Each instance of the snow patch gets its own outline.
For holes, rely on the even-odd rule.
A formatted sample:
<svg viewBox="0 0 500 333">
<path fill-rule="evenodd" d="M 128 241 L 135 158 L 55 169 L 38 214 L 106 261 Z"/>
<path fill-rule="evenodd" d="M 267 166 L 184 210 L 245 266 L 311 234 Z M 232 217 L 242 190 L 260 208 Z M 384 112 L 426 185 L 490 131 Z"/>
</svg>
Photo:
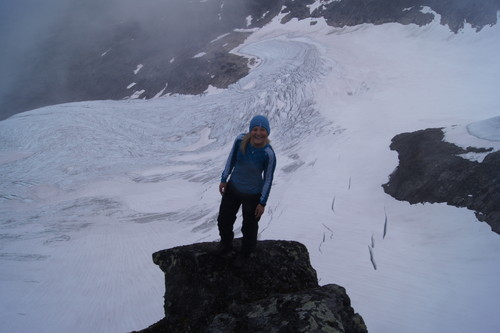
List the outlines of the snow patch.
<svg viewBox="0 0 500 333">
<path fill-rule="evenodd" d="M 222 89 L 215 87 L 211 85 L 209 85 L 207 89 L 204 92 L 204 94 L 210 95 L 215 94 L 219 94 L 224 92 L 224 89 Z"/>
<path fill-rule="evenodd" d="M 339 1 L 341 0 L 316 0 L 315 2 L 307 6 L 309 9 L 311 14 L 317 9 L 320 7 L 323 7 L 333 2 Z"/>
<path fill-rule="evenodd" d="M 422 6 L 421 10 L 419 11 L 424 14 L 430 13 L 436 15 L 438 14 L 430 7 L 426 6 Z"/>
<path fill-rule="evenodd" d="M 145 94 L 145 90 L 138 90 L 140 91 L 135 91 L 130 97 L 130 99 L 138 99 L 144 92 Z"/>
<path fill-rule="evenodd" d="M 135 70 L 134 69 L 134 74 L 137 75 L 137 74 L 144 66 L 142 64 L 138 64 Z"/>
<path fill-rule="evenodd" d="M 255 32 L 259 30 L 259 28 L 251 28 L 245 29 L 241 28 L 237 28 L 237 29 L 232 30 L 236 32 L 248 33 Z"/>
<path fill-rule="evenodd" d="M 166 86 L 153 97 L 153 98 L 157 98 L 163 95 L 164 93 L 164 92 L 168 86 L 168 82 L 164 85 Z"/>
<path fill-rule="evenodd" d="M 108 54 L 111 50 L 111 48 L 107 50 L 101 54 L 101 58 L 102 57 Z"/>
<path fill-rule="evenodd" d="M 230 33 L 226 33 L 224 34 L 223 34 L 219 36 L 211 41 L 209 42 L 212 43 L 213 43 L 226 37 L 229 35 L 230 35 Z"/>
<path fill-rule="evenodd" d="M 197 54 L 192 57 L 193 58 L 199 58 L 204 56 L 205 54 L 206 56 L 206 52 L 201 52 Z"/>
</svg>

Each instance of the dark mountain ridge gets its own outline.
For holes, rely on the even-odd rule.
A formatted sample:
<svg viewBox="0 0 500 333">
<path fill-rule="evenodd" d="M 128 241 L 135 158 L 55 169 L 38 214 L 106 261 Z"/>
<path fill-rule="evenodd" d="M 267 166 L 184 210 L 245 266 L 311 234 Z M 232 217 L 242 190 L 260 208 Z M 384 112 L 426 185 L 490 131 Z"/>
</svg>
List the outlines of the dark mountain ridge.
<svg viewBox="0 0 500 333">
<path fill-rule="evenodd" d="M 283 23 L 293 18 L 303 19 L 324 17 L 328 24 L 335 27 L 352 26 L 365 23 L 382 24 L 392 22 L 423 25 L 433 21 L 435 14 L 422 10 L 425 5 L 441 16 L 441 24 L 446 25 L 454 32 L 458 32 L 467 22 L 479 32 L 484 26 L 497 24 L 497 13 L 500 9 L 500 0 L 354 0 L 326 1 L 311 13 L 310 5 L 316 0 L 218 0 L 198 1 L 172 0 L 147 0 L 137 4 L 115 0 L 100 1 L 91 0 L 83 2 L 70 1 L 58 10 L 54 9 L 53 21 L 47 22 L 46 28 L 33 33 L 29 51 L 21 54 L 4 54 L 4 59 L 17 59 L 13 62 L 5 60 L 0 72 L 4 82 L 0 87 L 1 120 L 20 112 L 48 105 L 87 100 L 138 98 L 148 99 L 165 94 L 201 94 L 211 85 L 223 89 L 248 74 L 248 59 L 229 52 L 243 42 L 253 28 L 262 27 L 280 13 L 285 13 Z M 11 37 L 17 33 L 12 25 Z M 6 47 L 10 51 L 16 48 Z"/>
</svg>

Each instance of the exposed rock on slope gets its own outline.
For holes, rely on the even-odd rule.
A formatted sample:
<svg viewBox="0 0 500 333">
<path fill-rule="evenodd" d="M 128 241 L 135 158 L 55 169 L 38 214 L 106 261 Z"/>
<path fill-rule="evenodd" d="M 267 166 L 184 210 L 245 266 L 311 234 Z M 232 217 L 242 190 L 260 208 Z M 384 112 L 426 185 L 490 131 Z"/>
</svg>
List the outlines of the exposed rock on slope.
<svg viewBox="0 0 500 333">
<path fill-rule="evenodd" d="M 393 138 L 390 148 L 399 152 L 399 165 L 390 177 L 390 181 L 384 185 L 385 192 L 399 200 L 404 200 L 413 204 L 427 202 L 433 203 L 442 202 L 458 207 L 465 207 L 475 211 L 478 219 L 487 222 L 495 232 L 500 234 L 500 151 L 489 153 L 481 163 L 465 159 L 457 155 L 469 152 L 484 152 L 488 150 L 469 147 L 464 149 L 450 143 L 443 141 L 444 135 L 442 129 L 427 129 L 415 132 L 400 134 Z"/>
<path fill-rule="evenodd" d="M 377 24 L 392 23 L 426 25 L 434 19 L 434 14 L 422 10 L 426 7 L 441 16 L 440 23 L 449 27 L 451 31 L 457 33 L 467 23 L 478 31 L 487 25 L 493 25 L 497 23 L 497 12 L 500 8 L 500 2 L 496 0 L 371 0 L 347 0 L 325 1 L 323 5 L 318 7 L 310 14 L 309 6 L 316 0 L 304 0 L 300 1 L 290 0 L 284 0 L 285 12 L 290 13 L 286 19 L 294 17 L 301 19 L 308 17 L 324 17 L 329 25 L 338 27 L 353 26 L 366 23 Z"/>
<path fill-rule="evenodd" d="M 141 332 L 193 332 L 216 333 L 292 332 L 367 332 L 362 317 L 354 312 L 344 288 L 333 284 L 319 287 L 316 274 L 310 263 L 307 249 L 301 243 L 286 241 L 261 241 L 256 252 L 243 268 L 234 268 L 232 264 L 235 253 L 220 258 L 210 252 L 216 247 L 216 243 L 201 243 L 164 250 L 153 254 L 153 260 L 165 274 L 165 318 Z"/>
<path fill-rule="evenodd" d="M 285 13 L 282 24 L 294 18 L 302 19 L 323 17 L 329 25 L 337 27 L 360 25 L 364 23 L 379 24 L 394 22 L 405 24 L 425 25 L 434 20 L 436 12 L 440 16 L 442 24 L 457 32 L 467 23 L 477 30 L 497 23 L 497 13 L 500 9 L 500 0 L 340 0 L 332 1 L 302 0 L 243 0 L 221 1 L 190 1 L 180 0 L 135 2 L 89 0 L 85 1 L 68 1 L 65 11 L 61 10 L 49 29 L 35 33 L 30 51 L 18 55 L 15 63 L 5 64 L 5 72 L 0 66 L 0 76 L 9 78 L 0 93 L 0 120 L 22 111 L 53 104 L 86 100 L 136 98 L 151 98 L 169 93 L 200 94 L 211 85 L 223 89 L 248 74 L 248 59 L 231 53 L 252 31 L 246 30 L 264 26 L 280 13 Z M 3 45 L 5 50 L 16 49 L 15 45 Z M 431 8 L 432 12 L 423 10 L 425 6 Z"/>
</svg>

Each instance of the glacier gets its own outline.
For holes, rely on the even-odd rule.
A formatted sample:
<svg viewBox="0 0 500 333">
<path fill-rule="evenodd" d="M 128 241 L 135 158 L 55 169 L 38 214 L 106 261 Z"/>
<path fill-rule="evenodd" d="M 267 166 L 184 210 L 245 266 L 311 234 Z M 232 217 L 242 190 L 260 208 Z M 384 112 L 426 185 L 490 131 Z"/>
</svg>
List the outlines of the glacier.
<svg viewBox="0 0 500 333">
<path fill-rule="evenodd" d="M 13 332 L 118 332 L 142 329 L 163 318 L 164 276 L 151 261 L 153 251 L 196 242 L 218 240 L 216 220 L 220 198 L 217 189 L 221 171 L 235 135 L 246 131 L 250 118 L 259 113 L 269 117 L 272 129 L 271 139 L 278 161 L 272 192 L 260 225 L 259 238 L 295 240 L 307 245 L 321 284 L 336 283 L 346 288 L 355 310 L 362 315 L 370 332 L 497 332 L 500 326 L 497 310 L 500 306 L 500 244 L 498 235 L 466 209 L 439 204 L 410 205 L 387 196 L 381 186 L 398 164 L 397 154 L 389 149 L 390 140 L 398 133 L 432 127 L 449 128 L 447 140 L 499 150 L 498 133 L 500 70 L 500 34 L 497 26 L 487 27 L 477 34 L 470 26 L 455 35 L 436 21 L 424 27 L 393 24 L 332 28 L 320 19 L 292 20 L 283 26 L 276 17 L 273 22 L 252 34 L 234 53 L 259 59 L 248 76 L 226 89 L 211 89 L 199 96 L 174 95 L 147 100 L 90 101 L 50 106 L 22 113 L 0 122 L 0 261 L 0 321 L 2 330 Z"/>
</svg>

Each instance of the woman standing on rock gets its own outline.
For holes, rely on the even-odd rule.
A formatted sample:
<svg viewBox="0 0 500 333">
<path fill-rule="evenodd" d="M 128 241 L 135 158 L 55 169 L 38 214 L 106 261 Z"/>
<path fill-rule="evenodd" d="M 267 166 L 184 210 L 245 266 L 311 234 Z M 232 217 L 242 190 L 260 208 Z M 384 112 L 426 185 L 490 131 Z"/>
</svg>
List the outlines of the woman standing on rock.
<svg viewBox="0 0 500 333">
<path fill-rule="evenodd" d="M 232 251 L 232 242 L 234 237 L 233 228 L 237 213 L 241 205 L 243 216 L 242 229 L 243 238 L 241 251 L 234 265 L 241 266 L 255 249 L 257 243 L 258 223 L 265 209 L 266 203 L 271 189 L 276 162 L 276 158 L 268 137 L 270 133 L 270 126 L 267 118 L 260 115 L 255 117 L 250 121 L 249 133 L 239 135 L 235 140 L 222 174 L 219 190 L 222 196 L 218 219 L 218 225 L 221 241 L 217 252 L 221 255 Z"/>
</svg>

